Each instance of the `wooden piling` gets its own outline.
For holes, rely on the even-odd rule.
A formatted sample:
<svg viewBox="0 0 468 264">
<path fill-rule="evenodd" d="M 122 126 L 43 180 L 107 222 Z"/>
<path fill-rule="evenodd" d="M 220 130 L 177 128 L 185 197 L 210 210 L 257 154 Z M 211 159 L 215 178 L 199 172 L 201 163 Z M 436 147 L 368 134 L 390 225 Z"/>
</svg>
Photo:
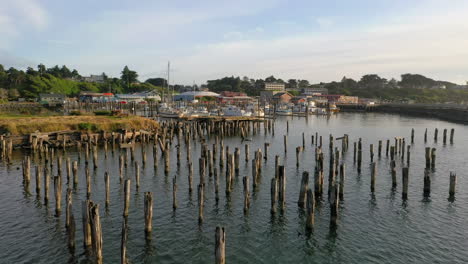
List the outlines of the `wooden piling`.
<svg viewBox="0 0 468 264">
<path fill-rule="evenodd" d="M 307 192 L 306 199 L 307 203 L 306 208 L 306 217 L 307 215 L 306 222 L 306 229 L 307 231 L 311 231 L 313 228 L 314 224 L 314 220 L 315 202 L 315 198 L 313 194 L 311 189 L 308 189 Z"/>
<path fill-rule="evenodd" d="M 245 144 L 245 162 L 248 162 L 249 160 L 249 145 L 247 144 Z"/>
<path fill-rule="evenodd" d="M 408 199 L 408 195 L 409 177 L 409 171 L 408 167 L 404 167 L 402 170 L 402 188 L 403 186 L 402 193 L 402 198 L 403 200 L 407 200 Z"/>
<path fill-rule="evenodd" d="M 199 223 L 202 223 L 203 221 L 204 215 L 203 217 L 204 201 L 204 184 L 200 183 L 198 186 L 198 219 Z"/>
<path fill-rule="evenodd" d="M 306 200 L 307 190 L 309 189 L 308 185 L 309 181 L 309 173 L 306 171 L 304 171 L 302 175 L 302 179 L 301 181 L 299 197 L 298 201 L 298 205 L 300 208 L 304 208 L 306 204 Z"/>
<path fill-rule="evenodd" d="M 456 173 L 452 172 L 450 172 L 449 181 L 450 179 L 449 186 L 449 200 L 454 200 L 455 196 L 456 186 L 457 178 Z"/>
<path fill-rule="evenodd" d="M 40 196 L 41 186 L 42 168 L 41 166 L 35 166 L 35 172 L 36 190 L 36 194 L 38 197 Z"/>
<path fill-rule="evenodd" d="M 145 192 L 144 195 L 144 207 L 145 227 L 145 232 L 147 239 L 150 239 L 151 237 L 150 233 L 152 232 L 152 227 L 153 207 L 153 199 L 152 192 Z"/>
<path fill-rule="evenodd" d="M 46 164 L 44 168 L 44 203 L 47 204 L 49 199 L 49 191 L 50 177 L 50 173 L 49 169 Z"/>
<path fill-rule="evenodd" d="M 102 256 L 102 243 L 103 245 L 102 236 L 102 232 L 100 219 L 99 212 L 99 205 L 97 204 L 93 204 L 90 208 L 90 222 L 91 226 L 92 246 L 93 252 L 97 264 L 101 264 L 103 259 Z"/>
<path fill-rule="evenodd" d="M 394 160 L 390 162 L 391 171 L 392 183 L 392 189 L 395 189 L 397 185 L 396 167 L 396 163 Z"/>
<path fill-rule="evenodd" d="M 127 217 L 129 213 L 130 199 L 130 191 L 131 181 L 130 179 L 126 179 L 124 183 L 124 206 L 123 215 L 125 218 Z"/>
<path fill-rule="evenodd" d="M 278 181 L 276 178 L 272 178 L 271 181 L 271 190 L 270 188 L 271 194 L 271 213 L 274 214 L 276 213 L 276 202 L 278 199 Z"/>
<path fill-rule="evenodd" d="M 66 198 L 66 209 L 65 226 L 67 228 L 69 228 L 71 224 L 72 212 L 72 189 L 68 188 L 67 187 Z"/>
<path fill-rule="evenodd" d="M 430 170 L 426 169 L 424 171 L 424 176 L 423 193 L 423 197 L 428 198 L 430 196 L 431 188 Z"/>
<path fill-rule="evenodd" d="M 377 172 L 377 167 L 375 162 L 372 162 L 371 165 L 371 181 L 370 188 L 372 193 L 376 192 L 375 191 L 375 180 Z"/>
<path fill-rule="evenodd" d="M 173 210 L 176 210 L 177 208 L 177 196 L 176 198 L 177 187 L 176 176 L 174 176 L 173 179 L 172 183 L 173 189 L 172 195 L 173 205 Z"/>
<path fill-rule="evenodd" d="M 250 206 L 250 200 L 249 183 L 249 177 L 245 176 L 243 178 L 244 197 L 244 214 L 246 214 L 247 213 Z"/>
<path fill-rule="evenodd" d="M 108 171 L 107 173 L 106 171 L 104 175 L 105 189 L 105 206 L 108 207 L 110 202 L 110 179 Z"/>
<path fill-rule="evenodd" d="M 431 169 L 433 170 L 435 169 L 436 155 L 436 148 L 432 148 L 431 151 Z"/>
<path fill-rule="evenodd" d="M 455 130 L 456 129 L 452 128 L 450 134 L 450 144 L 453 144 L 454 134 Z"/>
<path fill-rule="evenodd" d="M 342 202 L 344 199 L 344 184 L 345 180 L 346 166 L 343 162 L 340 166 L 340 173 L 339 190 L 339 198 Z"/>
<path fill-rule="evenodd" d="M 61 212 L 61 202 L 62 192 L 61 177 L 59 176 L 55 176 L 54 179 L 54 188 L 55 200 L 56 204 L 55 209 L 56 216 L 59 216 Z"/>
<path fill-rule="evenodd" d="M 287 153 L 287 135 L 284 135 L 284 152 Z"/>
<path fill-rule="evenodd" d="M 226 228 L 217 226 L 216 228 L 215 235 L 215 263 L 218 264 L 225 264 L 225 244 L 226 238 L 225 233 L 225 229 Z"/>
<path fill-rule="evenodd" d="M 283 211 L 285 206 L 285 198 L 286 186 L 285 167 L 283 166 L 279 166 L 278 182 L 279 192 L 279 202 L 281 210 Z"/>
<path fill-rule="evenodd" d="M 83 229 L 82 227 L 83 233 L 83 243 L 85 248 L 89 248 L 91 246 L 92 242 L 91 231 L 90 220 L 89 209 L 90 205 L 90 201 L 88 200 L 84 200 L 86 201 L 82 201 L 82 219 Z"/>
</svg>

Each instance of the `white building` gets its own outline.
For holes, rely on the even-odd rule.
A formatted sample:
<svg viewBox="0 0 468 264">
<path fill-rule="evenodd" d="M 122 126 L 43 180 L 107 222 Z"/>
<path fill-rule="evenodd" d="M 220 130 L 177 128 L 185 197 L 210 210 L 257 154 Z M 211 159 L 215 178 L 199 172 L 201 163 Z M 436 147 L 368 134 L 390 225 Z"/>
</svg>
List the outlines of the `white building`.
<svg viewBox="0 0 468 264">
<path fill-rule="evenodd" d="M 265 82 L 264 85 L 264 90 L 267 91 L 284 91 L 285 89 L 285 84 L 283 83 L 269 82 Z"/>
</svg>

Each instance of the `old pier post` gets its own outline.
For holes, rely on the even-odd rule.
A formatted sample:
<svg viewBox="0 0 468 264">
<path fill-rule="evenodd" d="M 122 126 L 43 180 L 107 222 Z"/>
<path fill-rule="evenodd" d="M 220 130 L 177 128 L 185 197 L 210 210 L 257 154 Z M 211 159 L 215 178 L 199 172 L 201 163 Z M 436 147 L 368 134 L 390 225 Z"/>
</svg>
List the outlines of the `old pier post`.
<svg viewBox="0 0 468 264">
<path fill-rule="evenodd" d="M 306 222 L 306 229 L 307 231 L 311 231 L 313 228 L 314 224 L 314 220 L 315 202 L 315 198 L 313 193 L 311 189 L 309 189 L 307 190 L 306 199 L 306 204 L 307 202 L 306 209 L 306 217 L 307 215 Z"/>
<path fill-rule="evenodd" d="M 54 191 L 56 204 L 55 209 L 56 216 L 59 216 L 61 212 L 61 200 L 62 192 L 61 177 L 59 176 L 55 176 L 54 179 Z"/>
<path fill-rule="evenodd" d="M 339 198 L 342 202 L 344 199 L 344 190 L 345 174 L 346 166 L 343 162 L 340 166 L 340 173 L 339 190 Z"/>
<path fill-rule="evenodd" d="M 457 180 L 456 173 L 452 172 L 450 172 L 449 185 L 449 200 L 453 201 L 455 198 L 456 184 Z"/>
<path fill-rule="evenodd" d="M 124 185 L 124 206 L 123 215 L 125 218 L 127 217 L 129 213 L 130 199 L 130 187 L 131 183 L 130 179 L 126 179 Z"/>
<path fill-rule="evenodd" d="M 404 167 L 402 170 L 402 198 L 403 200 L 407 200 L 408 199 L 408 195 L 409 177 L 409 171 L 408 167 Z"/>
<path fill-rule="evenodd" d="M 375 180 L 377 172 L 377 167 L 375 162 L 372 162 L 371 165 L 371 181 L 370 188 L 372 193 L 376 192 L 375 191 Z"/>
<path fill-rule="evenodd" d="M 246 214 L 247 213 L 250 206 L 250 200 L 249 183 L 249 177 L 245 176 L 243 178 L 244 197 L 244 214 Z"/>
<path fill-rule="evenodd" d="M 431 188 L 430 170 L 426 169 L 424 171 L 424 176 L 423 193 L 423 197 L 428 198 L 430 196 Z"/>
<path fill-rule="evenodd" d="M 285 206 L 285 198 L 286 186 L 285 167 L 283 166 L 279 166 L 279 173 L 278 178 L 279 186 L 279 201 L 281 210 L 283 211 Z"/>
<path fill-rule="evenodd" d="M 145 230 L 146 238 L 149 239 L 151 238 L 152 227 L 153 207 L 153 199 L 152 192 L 145 192 L 144 195 L 144 208 L 145 226 Z"/>
<path fill-rule="evenodd" d="M 307 190 L 309 189 L 308 185 L 309 181 L 309 173 L 306 171 L 304 171 L 302 177 L 299 196 L 298 202 L 298 206 L 301 208 L 304 208 L 306 204 L 306 200 Z"/>
<path fill-rule="evenodd" d="M 217 226 L 216 228 L 215 235 L 215 263 L 218 264 L 225 264 L 225 243 L 226 237 L 225 233 L 225 229 L 226 228 Z"/>
</svg>

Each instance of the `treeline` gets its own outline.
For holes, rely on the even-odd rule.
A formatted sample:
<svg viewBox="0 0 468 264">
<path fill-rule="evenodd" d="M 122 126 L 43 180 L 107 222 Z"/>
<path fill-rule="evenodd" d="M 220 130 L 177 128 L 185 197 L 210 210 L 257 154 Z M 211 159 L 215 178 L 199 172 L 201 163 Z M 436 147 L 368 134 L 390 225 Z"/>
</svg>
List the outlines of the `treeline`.
<svg viewBox="0 0 468 264">
<path fill-rule="evenodd" d="M 20 97 L 27 98 L 37 98 L 40 93 L 55 93 L 64 94 L 68 96 L 74 96 L 78 94 L 82 91 L 122 93 L 129 93 L 145 91 L 153 91 L 162 92 L 165 79 L 159 78 L 149 79 L 143 83 L 139 82 L 137 72 L 130 70 L 126 65 L 122 71 L 120 78 L 110 78 L 104 73 L 101 74 L 103 80 L 99 82 L 88 82 L 79 73 L 76 69 L 71 70 L 64 65 L 62 67 L 56 66 L 49 68 L 42 64 L 39 64 L 36 69 L 29 66 L 25 71 L 17 69 L 13 67 L 6 69 L 0 63 L 0 100 L 14 100 Z"/>
<path fill-rule="evenodd" d="M 418 74 L 402 74 L 400 82 L 393 78 L 389 80 L 381 77 L 376 74 L 363 75 L 359 81 L 345 77 L 340 81 L 336 81 L 328 83 L 311 84 L 306 80 L 302 80 L 290 79 L 286 81 L 271 76 L 265 79 L 251 79 L 247 77 L 225 77 L 221 79 L 213 80 L 208 81 L 207 85 L 210 90 L 216 92 L 227 91 L 244 92 L 251 96 L 257 96 L 263 88 L 265 82 L 273 82 L 284 83 L 287 89 L 294 89 L 299 91 L 303 88 L 310 87 L 324 87 L 328 89 L 329 94 L 337 94 L 352 95 L 367 98 L 377 98 L 382 100 L 395 101 L 402 101 L 413 100 L 417 102 L 431 103 L 442 102 L 455 102 L 457 103 L 468 102 L 468 89 L 461 90 L 459 85 L 450 82 L 434 80 Z"/>
</svg>

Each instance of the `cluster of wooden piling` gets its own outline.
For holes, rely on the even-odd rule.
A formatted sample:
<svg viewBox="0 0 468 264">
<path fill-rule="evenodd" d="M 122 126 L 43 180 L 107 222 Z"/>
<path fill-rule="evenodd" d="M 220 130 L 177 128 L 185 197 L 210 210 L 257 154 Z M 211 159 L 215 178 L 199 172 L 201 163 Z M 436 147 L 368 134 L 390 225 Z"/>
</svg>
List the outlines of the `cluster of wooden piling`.
<svg viewBox="0 0 468 264">
<path fill-rule="evenodd" d="M 135 146 L 138 142 L 151 146 L 154 166 L 154 171 L 158 169 L 159 158 L 163 163 L 166 176 L 171 172 L 171 149 L 176 151 L 176 161 L 172 167 L 182 165 L 182 145 L 186 147 L 187 180 L 189 194 L 193 192 L 193 154 L 190 146 L 196 142 L 201 141 L 201 152 L 198 160 L 199 180 L 197 187 L 198 222 L 203 225 L 204 215 L 206 178 L 214 179 L 216 203 L 219 199 L 219 183 L 221 176 L 225 176 L 225 193 L 229 198 L 234 186 L 234 179 L 239 175 L 241 159 L 241 148 L 237 147 L 233 149 L 224 144 L 224 137 L 237 136 L 247 140 L 251 135 L 260 133 L 262 124 L 264 133 L 274 134 L 274 122 L 270 120 L 255 122 L 243 120 L 200 120 L 196 122 L 162 122 L 159 128 L 152 131 L 124 131 L 120 133 L 105 133 L 83 134 L 75 145 L 79 160 L 73 160 L 57 151 L 57 146 L 48 144 L 46 140 L 35 135 L 31 137 L 31 154 L 22 159 L 23 184 L 28 191 L 31 179 L 31 162 L 39 158 L 34 167 L 35 171 L 36 193 L 39 197 L 43 185 L 44 203 L 49 201 L 50 184 L 52 180 L 56 216 L 61 216 L 62 188 L 66 183 L 65 211 L 65 222 L 70 250 L 75 250 L 75 220 L 72 209 L 72 190 L 78 187 L 78 165 L 84 153 L 84 171 L 86 191 L 86 198 L 82 203 L 83 243 L 88 253 L 95 258 L 97 263 L 102 263 L 102 231 L 99 212 L 99 205 L 92 201 L 91 179 L 90 170 L 99 168 L 99 154 L 98 146 L 102 146 L 106 160 L 109 144 L 112 152 L 119 150 L 119 182 L 124 184 L 123 214 L 121 244 L 121 263 L 127 263 L 128 220 L 130 201 L 130 187 L 132 180 L 124 176 L 124 170 L 129 164 L 134 164 L 134 183 L 137 192 L 140 187 L 140 170 L 147 165 L 147 155 L 146 148 L 142 148 L 141 163 L 135 159 Z M 313 188 L 308 170 L 303 171 L 297 202 L 298 207 L 305 213 L 305 227 L 308 232 L 313 231 L 315 207 L 322 202 L 324 185 L 324 160 L 328 155 L 329 160 L 327 196 L 330 210 L 330 227 L 336 228 L 338 222 L 340 202 L 345 199 L 346 164 L 342 161 L 349 148 L 349 138 L 347 134 L 336 138 L 330 134 L 327 155 L 323 152 L 322 136 L 316 133 L 310 137 L 312 145 L 315 149 L 315 162 Z M 393 190 L 397 187 L 397 160 L 401 159 L 403 165 L 401 169 L 402 199 L 408 200 L 410 156 L 411 147 L 414 143 L 414 128 L 408 145 L 404 136 L 386 140 L 385 156 L 390 158 L 390 172 L 378 172 L 378 165 L 382 156 L 384 140 L 378 140 L 376 149 L 374 144 L 369 144 L 370 190 L 372 194 L 376 192 L 376 178 L 387 174 L 391 177 Z M 251 193 L 257 191 L 261 181 L 263 167 L 268 160 L 270 143 L 265 142 L 263 149 L 254 150 L 252 160 L 250 154 L 250 144 L 244 144 L 245 164 L 251 163 L 252 173 L 252 184 L 248 175 L 242 176 L 243 190 L 243 214 L 249 214 Z M 279 155 L 275 155 L 275 175 L 271 179 L 271 214 L 283 213 L 286 208 L 286 189 L 287 173 Z M 425 163 L 423 195 L 426 199 L 431 194 L 431 181 L 430 174 L 436 169 L 436 148 L 426 147 L 425 152 Z M 151 239 L 153 212 L 153 192 L 144 191 L 144 229 L 147 239 Z M 215 255 L 216 263 L 225 263 L 225 228 L 218 227 L 215 231 L 216 245 Z M 357 164 L 358 173 L 362 173 L 363 151 L 361 137 L 353 145 L 353 162 Z M 13 147 L 10 141 L 1 137 L 1 159 L 10 160 Z M 177 174 L 172 179 L 172 209 L 177 210 L 178 181 L 185 179 Z M 110 183 L 113 177 L 105 171 L 103 180 L 105 187 L 105 207 L 110 205 Z M 296 147 L 296 167 L 300 169 L 300 155 L 307 146 L 305 133 L 302 133 L 302 145 Z M 449 200 L 453 201 L 455 197 L 456 174 L 451 172 L 449 184 Z M 288 150 L 288 135 L 284 134 L 284 153 Z M 448 129 L 443 130 L 443 144 L 447 143 Z M 65 161 L 66 181 L 62 180 L 63 161 Z M 214 137 L 214 144 L 210 147 L 205 141 Z M 438 130 L 434 129 L 434 143 L 438 141 Z M 450 144 L 454 142 L 454 129 L 450 133 Z M 65 136 L 61 147 L 66 147 L 68 143 Z M 427 129 L 423 140 L 427 143 Z M 287 134 L 289 131 L 289 123 L 287 123 Z"/>
</svg>

